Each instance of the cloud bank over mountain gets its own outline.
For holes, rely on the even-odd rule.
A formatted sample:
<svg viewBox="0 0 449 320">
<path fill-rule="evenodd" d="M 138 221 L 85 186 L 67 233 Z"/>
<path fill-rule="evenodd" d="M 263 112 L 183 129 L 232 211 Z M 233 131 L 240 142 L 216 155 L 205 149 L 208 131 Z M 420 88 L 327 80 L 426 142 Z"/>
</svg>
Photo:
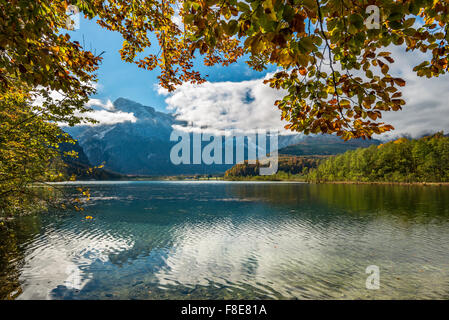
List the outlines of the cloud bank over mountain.
<svg viewBox="0 0 449 320">
<path fill-rule="evenodd" d="M 137 119 L 133 112 L 125 112 L 121 110 L 116 109 L 112 101 L 109 99 L 105 102 L 99 99 L 92 98 L 87 102 L 85 106 L 92 110 L 82 113 L 75 111 L 74 114 L 81 117 L 88 117 L 97 121 L 98 122 L 94 124 L 90 123 L 82 123 L 81 125 L 95 126 L 98 125 L 108 125 L 126 122 L 136 123 Z M 64 99 L 64 95 L 59 92 L 54 90 L 50 90 L 49 96 L 54 103 L 58 103 Z M 34 100 L 32 104 L 35 106 L 42 106 L 46 100 L 41 96 L 37 96 Z M 65 126 L 65 123 L 60 123 L 61 126 Z"/>
<path fill-rule="evenodd" d="M 87 112 L 82 115 L 93 119 L 98 121 L 98 123 L 92 125 L 109 125 L 126 122 L 136 123 L 137 119 L 133 112 L 126 112 L 116 109 L 113 104 L 111 100 L 108 99 L 105 103 L 98 99 L 90 99 L 86 106 L 92 108 L 92 111 Z"/>
<path fill-rule="evenodd" d="M 159 88 L 158 93 L 167 96 L 166 100 L 168 110 L 176 114 L 177 119 L 185 121 L 191 126 L 198 128 L 204 128 L 220 130 L 234 129 L 240 131 L 244 131 L 258 129 L 270 130 L 275 129 L 285 133 L 289 133 L 283 127 L 288 123 L 281 120 L 281 112 L 274 105 L 275 100 L 282 98 L 283 93 L 273 89 L 263 83 L 263 78 L 254 80 L 238 82 L 209 82 L 199 85 L 185 84 L 181 86 L 173 93 L 168 94 L 165 90 Z"/>
</svg>

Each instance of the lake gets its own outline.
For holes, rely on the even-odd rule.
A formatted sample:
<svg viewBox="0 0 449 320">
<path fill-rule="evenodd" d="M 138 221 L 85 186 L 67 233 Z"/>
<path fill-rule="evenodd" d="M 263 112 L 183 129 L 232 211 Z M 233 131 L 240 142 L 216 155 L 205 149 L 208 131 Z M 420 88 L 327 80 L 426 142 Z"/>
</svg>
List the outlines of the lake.
<svg viewBox="0 0 449 320">
<path fill-rule="evenodd" d="M 84 212 L 61 211 L 21 217 L 7 222 L 0 229 L 0 298 L 35 299 L 408 299 L 449 299 L 449 186 L 347 185 L 265 182 L 187 181 L 174 182 L 159 181 L 133 182 L 88 182 L 80 184 L 90 189 L 92 199 L 84 207 Z M 366 268 L 373 265 L 379 268 L 379 290 L 369 290 L 366 286 L 367 277 Z M 77 185 L 65 187 L 70 193 Z"/>
</svg>

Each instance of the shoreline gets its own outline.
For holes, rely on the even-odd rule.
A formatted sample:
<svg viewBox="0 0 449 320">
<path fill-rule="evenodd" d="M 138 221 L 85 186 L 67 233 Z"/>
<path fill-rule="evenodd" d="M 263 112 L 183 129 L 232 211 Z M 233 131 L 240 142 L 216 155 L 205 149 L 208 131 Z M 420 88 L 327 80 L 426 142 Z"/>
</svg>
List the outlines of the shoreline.
<svg viewBox="0 0 449 320">
<path fill-rule="evenodd" d="M 355 181 L 309 181 L 297 179 L 225 179 L 220 179 L 142 179 L 136 180 L 132 179 L 128 180 L 84 180 L 66 181 L 50 182 L 49 185 L 75 185 L 80 183 L 84 184 L 109 183 L 121 183 L 154 181 L 157 182 L 208 182 L 206 181 L 215 182 L 221 181 L 226 182 L 291 182 L 296 183 L 319 184 L 344 184 L 367 185 L 390 185 L 413 186 L 449 186 L 449 182 L 401 182 L 377 181 L 373 182 Z"/>
<path fill-rule="evenodd" d="M 289 182 L 287 181 L 296 182 L 301 182 L 309 184 L 344 184 L 367 185 L 391 185 L 412 186 L 449 186 L 449 182 L 405 182 L 383 181 L 375 181 L 371 182 L 359 181 L 311 181 L 291 179 L 275 179 L 271 180 L 253 179 L 223 179 L 226 181 L 262 181 L 271 182 L 269 181 L 276 182 Z"/>
<path fill-rule="evenodd" d="M 386 182 L 382 181 L 374 182 L 352 181 L 325 181 L 321 182 L 309 182 L 307 183 L 314 184 L 348 184 L 369 185 L 392 185 L 413 186 L 449 186 L 449 182 Z"/>
</svg>

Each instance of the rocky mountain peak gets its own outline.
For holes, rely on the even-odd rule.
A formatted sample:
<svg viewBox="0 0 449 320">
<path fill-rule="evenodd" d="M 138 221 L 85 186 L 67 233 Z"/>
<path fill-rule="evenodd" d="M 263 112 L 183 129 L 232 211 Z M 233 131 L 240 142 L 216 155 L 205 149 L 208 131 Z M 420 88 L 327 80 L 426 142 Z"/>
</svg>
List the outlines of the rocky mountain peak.
<svg viewBox="0 0 449 320">
<path fill-rule="evenodd" d="M 135 117 L 141 120 L 152 118 L 157 115 L 157 113 L 153 107 L 143 105 L 134 101 L 124 98 L 121 97 L 116 99 L 113 103 L 115 109 L 121 111 L 129 113 L 133 113 Z"/>
</svg>

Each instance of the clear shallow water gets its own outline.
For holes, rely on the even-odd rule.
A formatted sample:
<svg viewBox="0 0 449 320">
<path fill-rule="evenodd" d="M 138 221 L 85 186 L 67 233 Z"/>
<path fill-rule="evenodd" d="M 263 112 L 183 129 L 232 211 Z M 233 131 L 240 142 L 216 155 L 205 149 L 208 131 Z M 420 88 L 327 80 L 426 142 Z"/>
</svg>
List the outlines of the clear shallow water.
<svg viewBox="0 0 449 320">
<path fill-rule="evenodd" d="M 0 228 L 0 298 L 37 299 L 318 299 L 383 299 L 449 298 L 449 187 L 380 186 L 360 185 L 314 185 L 290 183 L 198 182 L 151 182 L 88 183 L 93 198 L 85 207 L 85 212 L 55 212 L 19 218 Z M 380 269 L 380 290 L 367 290 L 365 268 L 376 264 Z M 94 220 L 85 220 L 86 215 L 94 216 Z"/>
</svg>

